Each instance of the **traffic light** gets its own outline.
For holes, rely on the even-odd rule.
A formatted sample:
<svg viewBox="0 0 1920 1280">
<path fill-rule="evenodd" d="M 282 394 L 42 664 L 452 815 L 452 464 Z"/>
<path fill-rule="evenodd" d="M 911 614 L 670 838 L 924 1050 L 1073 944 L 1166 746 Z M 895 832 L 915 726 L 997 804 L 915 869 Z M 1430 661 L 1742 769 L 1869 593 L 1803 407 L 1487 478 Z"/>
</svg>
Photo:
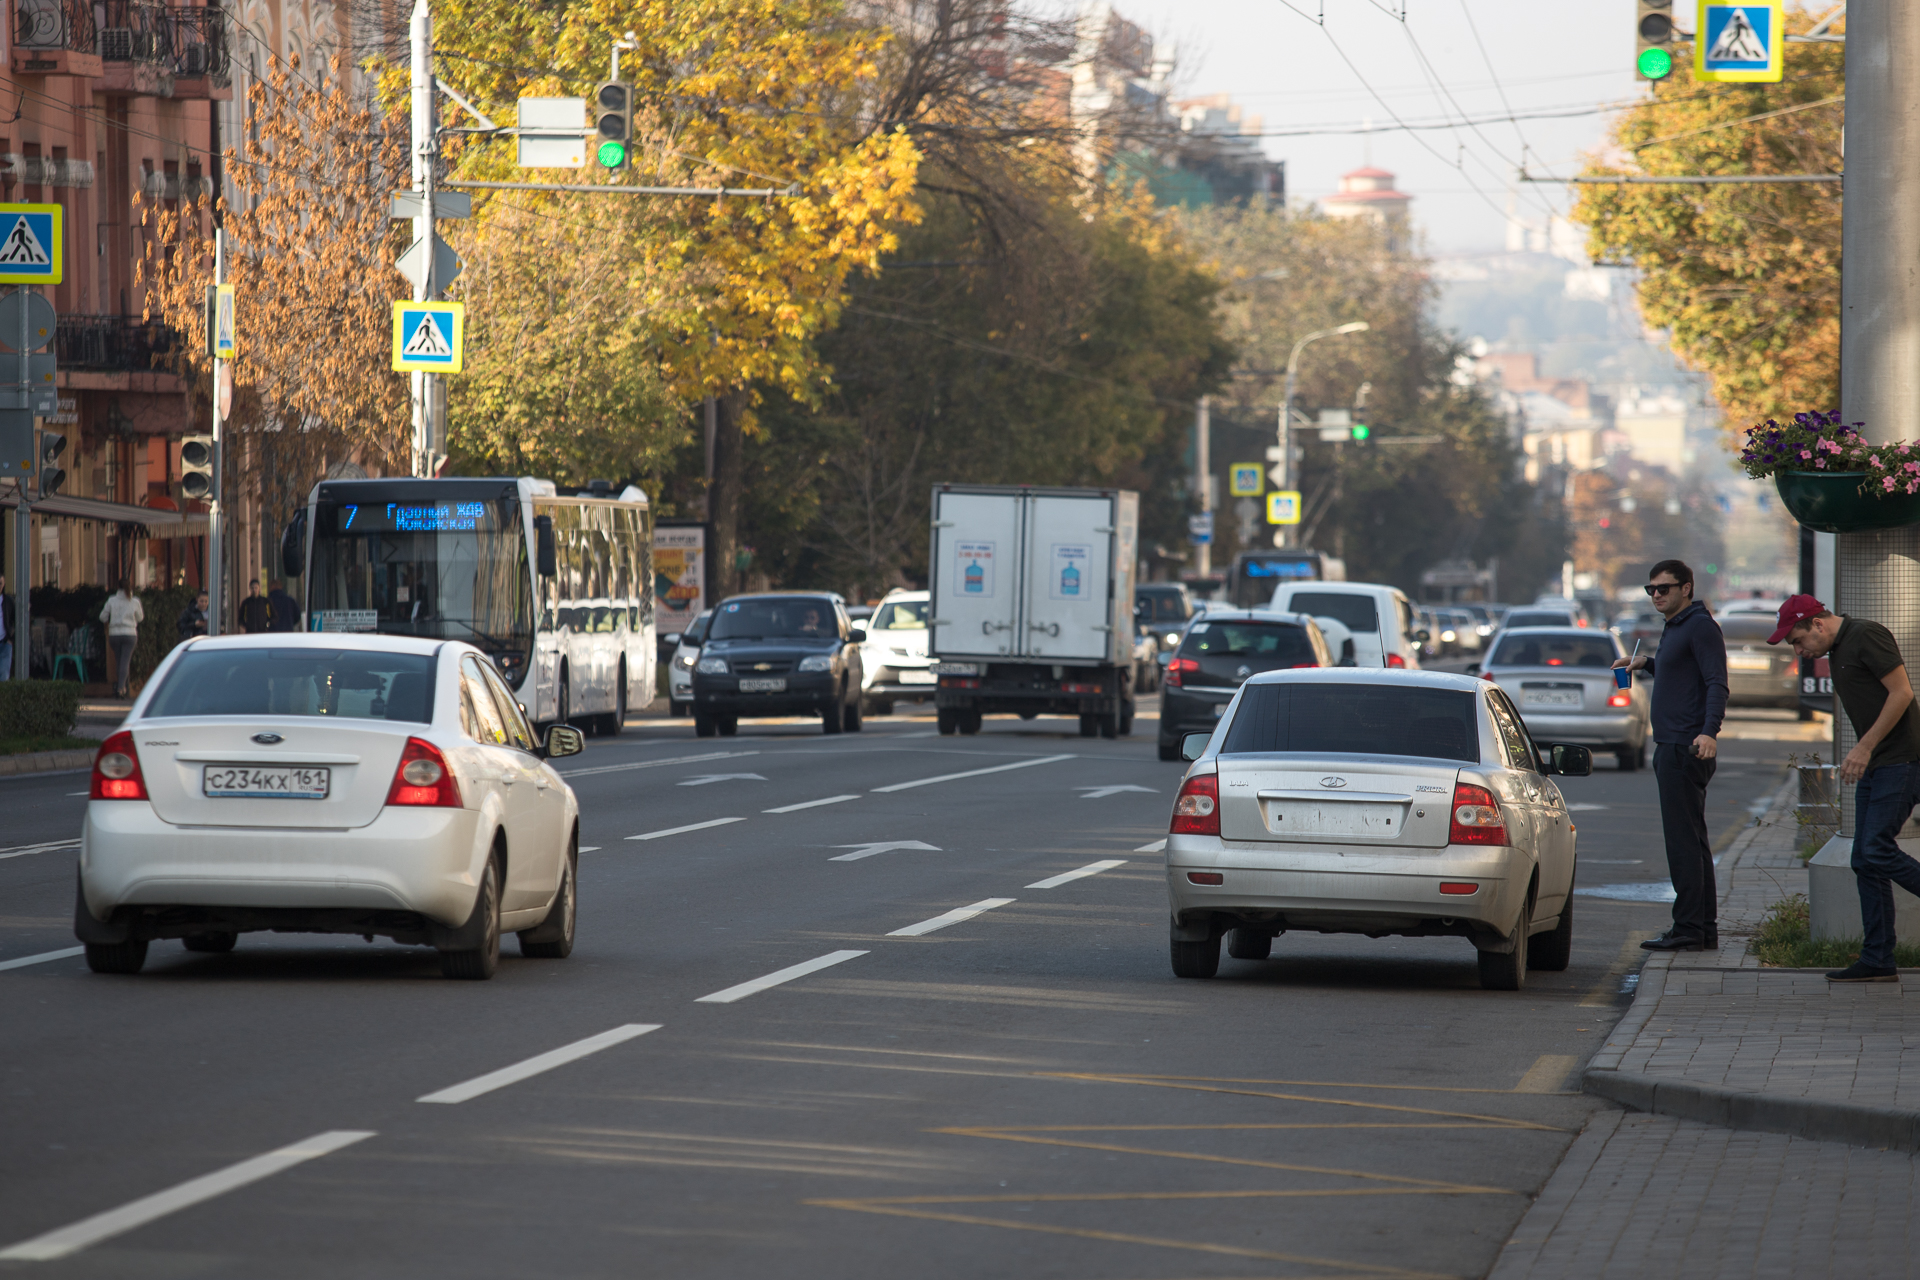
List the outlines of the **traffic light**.
<svg viewBox="0 0 1920 1280">
<path fill-rule="evenodd" d="M 182 494 L 189 499 L 202 500 L 212 497 L 214 485 L 214 444 L 212 435 L 190 435 L 183 438 L 181 449 Z"/>
<path fill-rule="evenodd" d="M 632 86 L 627 82 L 609 81 L 598 85 L 593 96 L 597 137 L 596 159 L 603 168 L 610 170 L 624 169 L 629 163 L 632 134 L 633 102 Z"/>
<path fill-rule="evenodd" d="M 1357 443 L 1365 443 L 1370 440 L 1371 432 L 1370 426 L 1364 422 L 1356 421 L 1351 426 L 1351 436 L 1353 441 Z"/>
<path fill-rule="evenodd" d="M 51 497 L 66 479 L 64 470 L 54 465 L 65 450 L 67 443 L 66 437 L 60 433 L 44 432 L 41 437 L 39 456 L 39 479 L 38 483 L 39 497 L 44 498 Z"/>
<path fill-rule="evenodd" d="M 1666 79 L 1672 72 L 1675 63 L 1672 48 L 1674 29 L 1672 15 L 1672 0 L 1636 0 L 1636 75 L 1640 80 L 1657 81 Z"/>
</svg>

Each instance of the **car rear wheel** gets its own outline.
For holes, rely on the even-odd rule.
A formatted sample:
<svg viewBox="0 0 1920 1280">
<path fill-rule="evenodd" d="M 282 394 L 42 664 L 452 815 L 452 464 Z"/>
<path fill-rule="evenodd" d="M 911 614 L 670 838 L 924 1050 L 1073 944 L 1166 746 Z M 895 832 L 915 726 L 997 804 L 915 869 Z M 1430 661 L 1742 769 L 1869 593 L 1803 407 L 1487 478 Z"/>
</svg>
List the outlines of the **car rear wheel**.
<svg viewBox="0 0 1920 1280">
<path fill-rule="evenodd" d="M 822 726 L 823 733 L 827 735 L 839 734 L 845 730 L 845 708 L 838 703 L 821 712 Z"/>
<path fill-rule="evenodd" d="M 983 713 L 977 712 L 963 713 L 959 722 L 959 733 L 966 735 L 976 735 L 981 732 L 983 725 Z"/>
<path fill-rule="evenodd" d="M 1170 742 L 1163 739 L 1158 742 L 1158 759 L 1164 762 L 1174 762 L 1181 760 L 1180 745 L 1178 741 Z"/>
<path fill-rule="evenodd" d="M 1618 770 L 1622 772 L 1632 772 L 1638 768 L 1639 751 L 1631 747 L 1625 747 L 1615 751 Z"/>
<path fill-rule="evenodd" d="M 846 732 L 860 732 L 863 724 L 862 708 L 859 701 L 856 700 L 845 705 L 843 727 Z"/>
<path fill-rule="evenodd" d="M 1264 960 L 1270 958 L 1273 938 L 1263 931 L 1243 927 L 1237 927 L 1228 934 L 1227 947 L 1228 953 L 1232 958 L 1244 960 Z"/>
<path fill-rule="evenodd" d="M 1490 990 L 1516 991 L 1522 989 L 1528 964 L 1529 943 L 1527 931 L 1531 906 L 1523 911 L 1509 939 L 1513 944 L 1513 949 L 1506 954 L 1484 951 L 1478 953 L 1479 978 L 1482 988 Z"/>
<path fill-rule="evenodd" d="M 497 968 L 500 952 L 500 915 L 499 862 L 490 857 L 483 872 L 473 911 L 462 932 L 478 933 L 478 946 L 467 949 L 440 952 L 442 975 L 450 979 L 487 980 L 493 976 Z"/>
<path fill-rule="evenodd" d="M 1098 715 L 1082 714 L 1079 718 L 1079 736 L 1083 738 L 1093 738 L 1099 736 L 1099 719 Z"/>
<path fill-rule="evenodd" d="M 715 718 L 719 735 L 731 737 L 737 735 L 738 723 L 738 715 L 728 715 Z"/>
<path fill-rule="evenodd" d="M 89 968 L 93 973 L 128 975 L 136 974 L 142 969 L 147 955 L 149 944 L 146 940 L 131 939 L 120 943 L 88 943 L 85 947 L 85 957 Z"/>
<path fill-rule="evenodd" d="M 1564 903 L 1558 926 L 1550 933 L 1539 935 L 1538 939 L 1529 943 L 1528 968 L 1546 972 L 1563 972 L 1570 964 L 1573 930 L 1573 899 L 1570 886 L 1569 894 Z"/>
<path fill-rule="evenodd" d="M 1170 955 L 1174 976 L 1185 979 L 1207 979 L 1216 976 L 1219 963 L 1220 940 L 1217 936 L 1202 942 L 1192 942 L 1175 939 L 1170 940 Z"/>
<path fill-rule="evenodd" d="M 691 706 L 689 702 L 674 700 L 670 699 L 669 705 L 670 715 L 674 717 L 684 717 L 690 714 Z"/>
<path fill-rule="evenodd" d="M 571 839 L 558 893 L 547 917 L 535 928 L 522 931 L 517 935 L 522 956 L 529 958 L 563 959 L 570 955 L 574 941 L 577 910 L 576 884 L 578 839 L 576 831 Z"/>
<path fill-rule="evenodd" d="M 939 734 L 945 736 L 951 736 L 958 731 L 959 720 L 958 713 L 947 709 L 939 709 L 936 714 L 937 729 Z"/>
<path fill-rule="evenodd" d="M 185 949 L 191 952 L 215 954 L 223 954 L 231 952 L 237 944 L 237 932 L 208 932 L 189 935 L 182 939 Z"/>
</svg>

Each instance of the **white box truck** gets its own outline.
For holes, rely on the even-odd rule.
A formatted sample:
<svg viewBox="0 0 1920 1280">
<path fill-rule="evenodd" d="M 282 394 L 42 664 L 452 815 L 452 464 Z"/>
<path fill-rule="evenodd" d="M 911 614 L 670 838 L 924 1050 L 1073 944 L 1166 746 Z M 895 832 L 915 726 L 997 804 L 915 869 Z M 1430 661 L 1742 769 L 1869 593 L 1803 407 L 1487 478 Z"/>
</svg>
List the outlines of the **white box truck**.
<svg viewBox="0 0 1920 1280">
<path fill-rule="evenodd" d="M 943 484 L 933 488 L 929 624 L 939 732 L 976 734 L 989 713 L 1078 715 L 1081 737 L 1130 734 L 1133 716 L 1133 607 L 1138 528 L 1138 494 L 1122 490 Z"/>
</svg>

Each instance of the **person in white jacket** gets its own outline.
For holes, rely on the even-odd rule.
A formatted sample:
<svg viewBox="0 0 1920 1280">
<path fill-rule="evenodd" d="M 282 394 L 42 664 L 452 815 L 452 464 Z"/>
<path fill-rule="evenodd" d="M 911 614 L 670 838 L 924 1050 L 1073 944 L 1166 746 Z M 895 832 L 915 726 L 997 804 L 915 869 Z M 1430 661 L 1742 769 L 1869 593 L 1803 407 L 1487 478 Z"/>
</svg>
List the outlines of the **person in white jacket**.
<svg viewBox="0 0 1920 1280">
<path fill-rule="evenodd" d="M 123 581 L 114 594 L 110 596 L 100 615 L 107 628 L 107 638 L 114 662 L 115 682 L 115 697 L 129 697 L 131 661 L 144 611 L 140 601 L 133 596 L 131 588 Z"/>
</svg>

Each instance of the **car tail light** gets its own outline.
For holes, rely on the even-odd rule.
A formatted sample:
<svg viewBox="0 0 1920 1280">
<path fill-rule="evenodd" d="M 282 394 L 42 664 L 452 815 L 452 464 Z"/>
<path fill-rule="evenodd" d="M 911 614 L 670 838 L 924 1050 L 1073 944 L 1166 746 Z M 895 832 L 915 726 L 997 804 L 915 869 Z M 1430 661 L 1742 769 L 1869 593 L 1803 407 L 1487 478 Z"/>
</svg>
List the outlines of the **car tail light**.
<svg viewBox="0 0 1920 1280">
<path fill-rule="evenodd" d="M 1473 882 L 1442 882 L 1439 886 L 1439 892 L 1444 895 L 1453 895 L 1462 896 L 1476 894 L 1479 886 Z"/>
<path fill-rule="evenodd" d="M 1216 886 L 1223 885 L 1224 881 L 1224 873 L 1216 872 L 1195 872 L 1187 872 L 1187 878 L 1192 884 Z"/>
<path fill-rule="evenodd" d="M 1622 690 L 1612 693 L 1607 700 L 1607 706 L 1617 708 L 1631 707 L 1631 695 L 1626 691 Z"/>
<path fill-rule="evenodd" d="M 1220 825 L 1218 806 L 1218 780 L 1215 774 L 1193 776 L 1185 781 L 1177 797 L 1169 830 L 1171 834 L 1220 835 Z"/>
<path fill-rule="evenodd" d="M 1200 670 L 1200 663 L 1194 659 L 1177 657 L 1169 663 L 1164 676 L 1164 684 L 1173 687 L 1182 687 L 1183 673 L 1192 673 L 1197 674 Z"/>
<path fill-rule="evenodd" d="M 1485 788 L 1460 782 L 1454 792 L 1449 842 L 1455 844 L 1507 845 L 1509 841 L 1503 815 L 1493 794 Z"/>
<path fill-rule="evenodd" d="M 103 800 L 149 800 L 131 732 L 121 730 L 104 741 L 96 756 L 92 769 L 89 798 Z"/>
<path fill-rule="evenodd" d="M 1406 668 L 1406 663 L 1404 657 L 1397 653 L 1388 653 L 1386 656 L 1386 666 L 1390 668 Z"/>
<path fill-rule="evenodd" d="M 1489 671 L 1482 671 L 1482 678 L 1490 682 L 1497 682 L 1494 674 Z"/>
<path fill-rule="evenodd" d="M 463 801 L 456 781 L 439 749 L 420 738 L 408 737 L 386 800 L 387 805 L 463 808 Z"/>
</svg>

